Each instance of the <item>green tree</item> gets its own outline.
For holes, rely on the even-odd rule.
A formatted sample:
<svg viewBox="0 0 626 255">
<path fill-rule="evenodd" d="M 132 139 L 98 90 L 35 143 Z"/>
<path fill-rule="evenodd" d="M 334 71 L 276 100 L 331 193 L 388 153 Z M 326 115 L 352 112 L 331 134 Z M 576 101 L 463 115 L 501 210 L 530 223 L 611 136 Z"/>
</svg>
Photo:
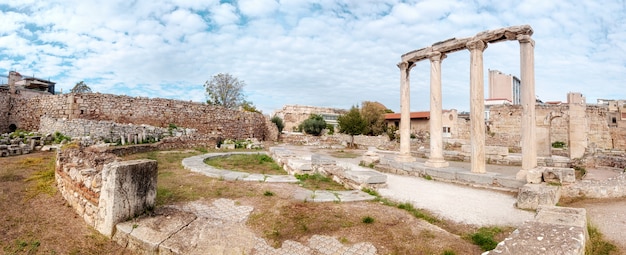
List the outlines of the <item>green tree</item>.
<svg viewBox="0 0 626 255">
<path fill-rule="evenodd" d="M 308 119 L 307 119 L 300 124 L 301 128 L 301 130 L 305 132 L 306 134 L 310 134 L 315 136 L 319 136 L 326 127 L 326 123 L 322 116 L 317 114 L 311 114 Z"/>
<path fill-rule="evenodd" d="M 378 102 L 364 101 L 361 107 L 361 114 L 366 123 L 366 127 L 362 134 L 375 136 L 380 135 L 384 133 L 386 129 L 385 124 L 385 120 L 384 116 L 386 112 L 387 108 L 382 104 Z"/>
<path fill-rule="evenodd" d="M 339 132 L 350 135 L 351 139 L 350 146 L 354 148 L 354 135 L 362 134 L 366 130 L 367 124 L 365 120 L 362 116 L 358 107 L 352 106 L 349 112 L 343 115 L 339 116 L 338 120 L 339 128 L 340 128 Z"/>
<path fill-rule="evenodd" d="M 77 83 L 76 84 L 70 91 L 70 93 L 92 93 L 92 89 L 82 81 L 81 81 Z"/>
<path fill-rule="evenodd" d="M 256 108 L 257 107 L 253 105 L 253 103 L 246 100 L 243 100 L 240 106 L 241 106 L 242 110 L 246 111 L 251 112 L 261 113 L 261 111 Z"/>
<path fill-rule="evenodd" d="M 244 101 L 243 87 L 245 86 L 245 82 L 239 80 L 235 77 L 227 73 L 226 74 L 220 73 L 214 76 L 213 76 L 211 80 L 205 82 L 204 86 L 208 104 L 222 106 L 229 109 L 234 109 L 242 104 Z"/>
<path fill-rule="evenodd" d="M 284 128 L 284 124 L 283 119 L 276 115 L 270 119 L 276 126 L 278 128 L 279 134 Z"/>
</svg>

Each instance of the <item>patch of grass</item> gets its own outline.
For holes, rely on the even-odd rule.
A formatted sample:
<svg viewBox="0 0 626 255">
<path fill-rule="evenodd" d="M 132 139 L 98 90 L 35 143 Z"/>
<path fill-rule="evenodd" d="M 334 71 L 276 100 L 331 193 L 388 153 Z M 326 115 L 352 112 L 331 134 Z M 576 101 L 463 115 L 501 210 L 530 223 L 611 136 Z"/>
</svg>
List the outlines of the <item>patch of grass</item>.
<svg viewBox="0 0 626 255">
<path fill-rule="evenodd" d="M 373 217 L 369 216 L 366 216 L 362 218 L 361 222 L 365 224 L 371 224 L 375 222 L 375 219 Z"/>
<path fill-rule="evenodd" d="M 6 246 L 3 250 L 9 254 L 37 254 L 38 248 L 39 250 L 40 242 L 37 240 L 29 241 L 25 240 L 17 239 L 12 245 Z"/>
<path fill-rule="evenodd" d="M 497 234 L 502 233 L 502 229 L 495 227 L 480 227 L 476 233 L 470 234 L 467 237 L 475 244 L 481 247 L 482 250 L 487 251 L 494 249 L 498 243 L 494 238 Z"/>
<path fill-rule="evenodd" d="M 337 151 L 333 151 L 329 153 L 332 156 L 338 158 L 356 158 L 360 156 L 359 154 L 352 152 L 341 150 Z"/>
<path fill-rule="evenodd" d="M 263 195 L 266 196 L 274 196 L 274 193 L 271 191 L 265 191 Z"/>
<path fill-rule="evenodd" d="M 562 183 L 558 182 L 548 182 L 547 184 L 550 186 L 562 186 Z"/>
<path fill-rule="evenodd" d="M 456 255 L 456 253 L 454 251 L 450 250 L 446 250 L 442 252 L 442 255 Z"/>
<path fill-rule="evenodd" d="M 236 171 L 261 174 L 274 175 L 283 175 L 287 174 L 271 157 L 265 154 L 236 154 L 231 156 L 221 157 L 207 158 L 204 162 L 209 165 L 218 168 Z"/>
<path fill-rule="evenodd" d="M 616 246 L 609 242 L 604 239 L 602 233 L 594 226 L 588 223 L 587 228 L 589 236 L 589 243 L 586 247 L 585 254 L 592 255 L 604 255 L 617 254 L 618 250 Z"/>
<path fill-rule="evenodd" d="M 317 190 L 329 190 L 333 191 L 346 190 L 344 186 L 334 181 L 330 178 L 319 173 L 312 174 L 297 174 L 293 175 L 299 180 L 299 185 L 306 189 Z"/>
<path fill-rule="evenodd" d="M 423 176 L 424 179 L 429 180 L 433 180 L 433 178 L 429 175 L 427 174 Z"/>
<path fill-rule="evenodd" d="M 57 190 L 55 183 L 55 159 L 53 158 L 45 160 L 41 158 L 37 158 L 37 160 L 28 160 L 29 158 L 23 160 L 30 162 L 25 164 L 32 167 L 36 167 L 43 170 L 37 171 L 30 177 L 25 180 L 25 181 L 33 183 L 32 187 L 28 190 L 28 194 L 27 198 L 32 198 L 40 194 L 46 194 L 51 196 L 55 194 Z"/>
<path fill-rule="evenodd" d="M 402 203 L 397 205 L 398 208 L 407 211 L 413 215 L 414 217 L 422 219 L 430 223 L 436 223 L 440 220 L 435 217 L 430 215 L 422 210 L 416 208 L 411 204 L 407 202 L 408 203 Z"/>
</svg>

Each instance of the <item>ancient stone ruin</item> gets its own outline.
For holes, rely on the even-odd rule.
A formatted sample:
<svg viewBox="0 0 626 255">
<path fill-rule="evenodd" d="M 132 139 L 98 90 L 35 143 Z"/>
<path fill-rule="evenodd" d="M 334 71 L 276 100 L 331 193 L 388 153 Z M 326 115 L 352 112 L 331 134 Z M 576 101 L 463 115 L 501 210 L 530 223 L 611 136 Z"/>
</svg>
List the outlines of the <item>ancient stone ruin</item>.
<svg viewBox="0 0 626 255">
<path fill-rule="evenodd" d="M 116 224 L 139 215 L 154 208 L 155 204 L 157 179 L 157 164 L 155 160 L 141 160 L 121 161 L 115 154 L 107 152 L 105 148 L 94 146 L 81 149 L 77 144 L 72 144 L 57 153 L 55 177 L 60 193 L 86 223 L 105 235 L 111 237 L 114 232 Z"/>
</svg>

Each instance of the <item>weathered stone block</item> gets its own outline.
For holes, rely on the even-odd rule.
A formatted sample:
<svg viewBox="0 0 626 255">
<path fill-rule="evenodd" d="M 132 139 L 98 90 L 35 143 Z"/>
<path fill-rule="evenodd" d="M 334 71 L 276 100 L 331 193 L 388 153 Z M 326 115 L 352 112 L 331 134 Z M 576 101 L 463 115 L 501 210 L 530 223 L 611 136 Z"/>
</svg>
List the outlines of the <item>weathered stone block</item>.
<svg viewBox="0 0 626 255">
<path fill-rule="evenodd" d="M 528 183 L 535 184 L 541 183 L 544 180 L 542 179 L 543 173 L 543 168 L 537 168 L 528 170 L 526 175 L 526 179 Z"/>
<path fill-rule="evenodd" d="M 573 183 L 576 181 L 575 176 L 575 170 L 571 168 L 555 168 L 548 167 L 544 169 L 543 174 L 543 180 L 548 183 L 552 182 L 561 183 Z"/>
<path fill-rule="evenodd" d="M 99 199 L 99 210 L 95 225 L 96 229 L 103 234 L 110 237 L 113 233 L 115 224 L 127 219 L 143 213 L 147 209 L 154 208 L 155 204 L 158 171 L 156 160 L 132 160 L 130 161 L 116 162 L 110 163 L 105 165 L 102 171 L 102 187 Z"/>
<path fill-rule="evenodd" d="M 528 209 L 533 210 L 537 209 L 541 205 L 555 205 L 559 201 L 560 197 L 560 186 L 551 186 L 544 184 L 525 184 L 520 190 L 517 197 L 517 207 L 521 209 Z"/>
</svg>

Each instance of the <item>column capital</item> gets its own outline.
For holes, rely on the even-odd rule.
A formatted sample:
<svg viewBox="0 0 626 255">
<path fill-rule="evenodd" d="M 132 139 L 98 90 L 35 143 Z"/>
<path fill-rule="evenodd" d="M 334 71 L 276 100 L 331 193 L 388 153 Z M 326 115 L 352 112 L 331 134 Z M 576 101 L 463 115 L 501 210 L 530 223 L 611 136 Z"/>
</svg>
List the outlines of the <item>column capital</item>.
<svg viewBox="0 0 626 255">
<path fill-rule="evenodd" d="M 466 46 L 470 51 L 477 50 L 483 51 L 487 48 L 487 44 L 484 41 L 480 40 L 472 40 L 474 41 L 469 41 L 466 45 Z"/>
<path fill-rule="evenodd" d="M 434 62 L 435 61 L 440 61 L 444 60 L 447 56 L 447 55 L 442 53 L 438 51 L 434 51 L 430 53 L 427 56 L 430 60 Z"/>
<path fill-rule="evenodd" d="M 518 35 L 516 39 L 521 43 L 531 43 L 531 44 L 534 48 L 535 42 L 531 37 L 530 35 Z"/>
<path fill-rule="evenodd" d="M 397 67 L 402 70 L 410 70 L 414 65 L 414 63 L 410 62 L 401 62 L 397 64 Z"/>
</svg>

